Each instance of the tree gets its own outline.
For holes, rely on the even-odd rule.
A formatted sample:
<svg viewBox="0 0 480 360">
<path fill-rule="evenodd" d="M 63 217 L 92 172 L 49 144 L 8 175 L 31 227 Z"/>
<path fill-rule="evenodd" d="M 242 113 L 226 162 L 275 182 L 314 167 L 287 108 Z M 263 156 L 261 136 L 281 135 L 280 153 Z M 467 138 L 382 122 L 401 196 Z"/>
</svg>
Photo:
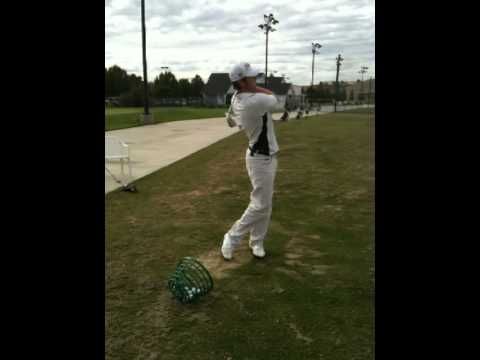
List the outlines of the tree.
<svg viewBox="0 0 480 360">
<path fill-rule="evenodd" d="M 108 97 L 119 96 L 123 93 L 127 92 L 131 89 L 130 86 L 130 81 L 127 72 L 118 66 L 115 65 L 106 70 L 105 79 L 105 96 Z"/>
<path fill-rule="evenodd" d="M 158 97 L 167 98 L 176 97 L 178 94 L 178 82 L 175 77 L 173 73 L 169 72 L 163 72 L 158 76 L 154 79 L 153 86 L 153 96 Z"/>
<path fill-rule="evenodd" d="M 321 81 L 318 83 L 317 90 L 317 97 L 319 97 L 321 99 L 325 98 L 325 86 Z"/>
<path fill-rule="evenodd" d="M 132 90 L 142 86 L 143 85 L 142 81 L 142 77 L 132 74 L 128 76 L 129 86 L 129 90 Z"/>
<path fill-rule="evenodd" d="M 323 98 L 327 99 L 328 100 L 332 99 L 334 95 L 334 92 L 331 91 L 331 88 L 330 84 L 327 83 L 324 89 Z"/>
<path fill-rule="evenodd" d="M 202 79 L 199 75 L 195 75 L 195 76 L 191 81 L 191 96 L 194 97 L 201 97 L 205 85 Z"/>
<path fill-rule="evenodd" d="M 119 101 L 121 106 L 126 106 L 139 107 L 144 106 L 144 92 L 143 87 L 137 87 L 128 92 L 120 94 Z"/>
<path fill-rule="evenodd" d="M 191 85 L 188 79 L 180 79 L 178 83 L 178 93 L 179 97 L 186 98 L 188 99 L 191 95 Z"/>
<path fill-rule="evenodd" d="M 318 97 L 318 90 L 314 89 L 313 85 L 312 87 L 311 85 L 306 91 L 306 98 L 307 98 L 309 102 L 311 102 Z"/>
</svg>

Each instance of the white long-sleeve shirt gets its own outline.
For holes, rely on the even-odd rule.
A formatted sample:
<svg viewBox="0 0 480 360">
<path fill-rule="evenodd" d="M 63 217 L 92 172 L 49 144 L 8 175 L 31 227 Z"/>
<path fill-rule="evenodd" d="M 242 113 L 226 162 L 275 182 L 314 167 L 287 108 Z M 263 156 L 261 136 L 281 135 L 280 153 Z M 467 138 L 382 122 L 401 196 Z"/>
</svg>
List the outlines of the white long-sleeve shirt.
<svg viewBox="0 0 480 360">
<path fill-rule="evenodd" d="M 258 140 L 263 128 L 263 115 L 267 112 L 267 136 L 270 155 L 275 154 L 279 149 L 274 130 L 271 112 L 274 110 L 277 100 L 275 96 L 262 93 L 255 93 L 245 92 L 237 94 L 233 105 L 233 109 L 235 113 L 239 114 L 240 127 L 244 130 L 249 140 L 249 148 L 253 147 Z"/>
</svg>

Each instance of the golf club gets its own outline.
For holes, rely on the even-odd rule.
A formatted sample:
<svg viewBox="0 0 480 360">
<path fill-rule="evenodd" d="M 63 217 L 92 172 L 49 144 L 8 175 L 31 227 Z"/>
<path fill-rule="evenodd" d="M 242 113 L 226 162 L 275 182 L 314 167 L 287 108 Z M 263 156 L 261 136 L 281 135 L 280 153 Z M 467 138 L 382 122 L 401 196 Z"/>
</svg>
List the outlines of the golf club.
<svg viewBox="0 0 480 360">
<path fill-rule="evenodd" d="M 114 180 L 116 182 L 122 186 L 122 191 L 135 193 L 138 192 L 137 188 L 132 184 L 125 184 L 114 176 L 107 167 L 106 165 L 105 168 L 105 169 Z"/>
<path fill-rule="evenodd" d="M 230 127 L 234 127 L 237 126 L 237 122 L 235 121 L 236 115 L 233 110 L 233 104 L 235 100 L 237 94 L 237 90 L 235 90 L 233 95 L 232 96 L 229 109 L 228 110 L 226 114 L 225 114 L 227 122 Z"/>
</svg>

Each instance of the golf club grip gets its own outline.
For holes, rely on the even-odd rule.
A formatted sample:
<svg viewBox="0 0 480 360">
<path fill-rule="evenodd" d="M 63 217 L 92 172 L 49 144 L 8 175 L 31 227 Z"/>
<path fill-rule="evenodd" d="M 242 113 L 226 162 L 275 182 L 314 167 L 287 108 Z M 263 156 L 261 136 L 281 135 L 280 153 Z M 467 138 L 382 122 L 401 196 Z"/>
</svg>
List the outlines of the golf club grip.
<svg viewBox="0 0 480 360">
<path fill-rule="evenodd" d="M 236 89 L 232 96 L 230 106 L 226 114 L 226 118 L 227 124 L 231 127 L 233 127 L 237 125 L 235 121 L 235 120 L 232 119 L 232 117 L 234 113 L 232 108 L 233 106 L 233 104 L 236 98 L 237 92 L 237 90 Z"/>
<path fill-rule="evenodd" d="M 232 96 L 230 106 L 228 112 L 229 114 L 232 113 L 232 107 L 236 97 L 238 91 L 236 90 L 235 90 Z"/>
</svg>

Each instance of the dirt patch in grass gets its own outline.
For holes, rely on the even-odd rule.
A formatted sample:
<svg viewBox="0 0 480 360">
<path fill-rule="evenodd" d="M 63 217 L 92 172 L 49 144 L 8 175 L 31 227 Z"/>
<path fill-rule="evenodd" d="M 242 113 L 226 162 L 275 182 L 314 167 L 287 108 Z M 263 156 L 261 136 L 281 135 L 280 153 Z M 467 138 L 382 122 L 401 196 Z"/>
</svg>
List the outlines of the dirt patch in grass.
<svg viewBox="0 0 480 360">
<path fill-rule="evenodd" d="M 285 257 L 288 259 L 297 259 L 302 257 L 302 255 L 301 254 L 287 253 L 286 252 Z"/>
<path fill-rule="evenodd" d="M 213 190 L 212 193 L 217 195 L 220 194 L 224 194 L 231 193 L 237 190 L 235 187 L 230 187 L 220 186 Z"/>
<path fill-rule="evenodd" d="M 128 216 L 127 218 L 127 222 L 131 225 L 137 225 L 138 223 L 138 218 L 132 216 Z"/>
<path fill-rule="evenodd" d="M 174 304 L 174 300 L 171 294 L 165 289 L 160 291 L 155 302 L 151 305 L 147 311 L 139 313 L 136 315 L 142 318 L 142 322 L 148 324 L 156 330 L 157 334 L 161 337 L 167 337 L 171 330 L 168 324 L 168 320 L 169 308 Z"/>
<path fill-rule="evenodd" d="M 332 267 L 328 265 L 323 265 L 319 264 L 321 265 L 313 265 L 313 268 L 309 270 L 309 273 L 313 275 L 322 275 L 326 274 L 326 271 Z"/>
<path fill-rule="evenodd" d="M 281 267 L 276 269 L 297 280 L 302 280 L 303 278 L 302 274 L 320 275 L 324 275 L 331 266 L 329 265 L 314 263 L 316 264 L 311 264 L 312 260 L 318 263 L 317 259 L 326 254 L 317 250 L 309 248 L 305 240 L 297 234 L 297 235 L 291 237 L 286 246 L 285 260 L 284 263 L 285 267 Z M 316 240 L 320 240 L 320 236 L 316 235 L 307 235 L 306 238 L 312 238 Z"/>
<path fill-rule="evenodd" d="M 176 213 L 181 213 L 185 216 L 189 216 L 193 215 L 195 208 L 192 204 L 186 203 L 177 202 L 173 202 L 169 204 L 169 207 Z"/>
<path fill-rule="evenodd" d="M 190 216 L 193 215 L 196 209 L 192 201 L 198 198 L 208 196 L 209 190 L 207 189 L 200 190 L 195 190 L 191 191 L 165 195 L 161 196 L 157 196 L 152 199 L 155 204 L 163 208 L 167 208 L 171 209 L 174 213 L 180 213 L 186 216 Z"/>
<path fill-rule="evenodd" d="M 203 191 L 198 190 L 194 190 L 194 191 L 189 192 L 184 195 L 185 196 L 189 198 L 194 197 L 204 196 L 208 194 L 207 193 Z"/>
<path fill-rule="evenodd" d="M 325 271 L 331 267 L 332 266 L 319 264 L 313 265 L 309 263 L 300 261 L 298 260 L 287 260 L 284 262 L 287 266 L 295 268 L 303 272 L 307 272 L 313 275 L 323 275 L 327 272 Z"/>
<path fill-rule="evenodd" d="M 310 257 L 316 258 L 325 255 L 325 253 L 312 249 L 305 249 L 304 254 L 305 256 Z"/>
<path fill-rule="evenodd" d="M 187 319 L 187 321 L 192 322 L 197 321 L 195 322 L 204 323 L 208 322 L 211 320 L 209 316 L 205 313 L 204 312 L 200 312 L 198 313 L 194 313 L 190 315 Z"/>
<path fill-rule="evenodd" d="M 369 194 L 368 190 L 364 189 L 358 189 L 360 190 L 356 190 L 348 192 L 343 195 L 347 200 L 357 200 L 362 198 L 363 197 L 368 195 Z"/>
<path fill-rule="evenodd" d="M 284 274 L 295 280 L 299 281 L 303 281 L 304 280 L 303 276 L 299 273 L 297 271 L 288 269 L 284 267 L 276 267 L 275 270 Z"/>
<path fill-rule="evenodd" d="M 287 266 L 291 266 L 293 267 L 298 266 L 302 266 L 307 265 L 302 262 L 297 260 L 286 260 L 285 263 Z"/>
<path fill-rule="evenodd" d="M 313 342 L 315 340 L 311 338 L 303 335 L 294 323 L 289 323 L 289 327 L 294 331 L 296 338 L 303 341 L 307 344 L 309 344 Z"/>
<path fill-rule="evenodd" d="M 230 271 L 239 267 L 245 264 L 251 260 L 252 256 L 250 250 L 246 241 L 243 241 L 235 250 L 233 259 L 229 261 L 225 261 L 220 251 L 221 245 L 220 243 L 217 247 L 199 256 L 198 259 L 207 269 L 210 273 L 213 278 L 217 280 L 223 279 L 228 276 Z"/>
<path fill-rule="evenodd" d="M 338 205 L 325 205 L 317 207 L 317 212 L 341 212 L 343 209 L 343 207 Z"/>
</svg>

